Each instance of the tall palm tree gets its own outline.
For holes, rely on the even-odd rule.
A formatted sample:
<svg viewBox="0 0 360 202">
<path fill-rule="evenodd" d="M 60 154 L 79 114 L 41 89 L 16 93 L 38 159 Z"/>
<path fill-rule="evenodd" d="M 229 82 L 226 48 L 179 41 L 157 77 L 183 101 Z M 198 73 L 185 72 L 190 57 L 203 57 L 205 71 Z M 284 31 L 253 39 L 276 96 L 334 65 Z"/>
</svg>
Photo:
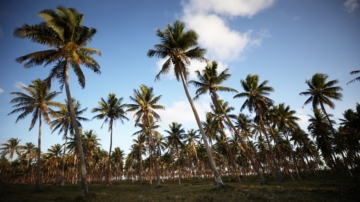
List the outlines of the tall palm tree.
<svg viewBox="0 0 360 202">
<path fill-rule="evenodd" d="M 328 120 L 332 134 L 335 136 L 335 131 L 333 125 L 333 121 L 330 120 L 329 116 L 326 111 L 324 104 L 328 105 L 331 109 L 335 109 L 335 104 L 330 100 L 336 100 L 341 101 L 342 95 L 343 94 L 339 92 L 343 89 L 339 86 L 335 86 L 338 82 L 338 80 L 327 81 L 329 75 L 319 73 L 315 73 L 310 80 L 305 81 L 309 88 L 307 91 L 301 92 L 300 95 L 311 96 L 305 101 L 304 105 L 312 103 L 313 109 L 316 109 L 319 104 L 322 111 L 325 115 Z M 343 148 L 341 148 L 341 154 L 345 164 L 346 170 L 348 170 L 350 176 L 353 176 L 346 161 L 343 152 Z M 340 145 L 337 138 L 335 138 L 335 142 L 336 140 L 339 146 Z"/>
<path fill-rule="evenodd" d="M 117 98 L 115 93 L 109 93 L 107 101 L 103 98 L 102 97 L 100 102 L 98 102 L 99 107 L 91 109 L 93 113 L 99 113 L 92 118 L 95 119 L 105 119 L 101 127 L 103 126 L 103 124 L 109 122 L 110 140 L 109 156 L 108 161 L 107 169 L 106 186 L 110 186 L 111 162 L 112 141 L 113 129 L 113 125 L 118 119 L 122 124 L 124 119 L 127 120 L 126 113 L 124 109 L 124 108 L 128 106 L 126 104 L 122 104 L 123 98 Z"/>
<path fill-rule="evenodd" d="M 32 81 L 32 85 L 27 86 L 29 87 L 24 86 L 20 87 L 26 92 L 13 92 L 10 94 L 19 96 L 11 100 L 11 103 L 16 104 L 12 107 L 17 108 L 8 114 L 8 115 L 16 113 L 21 112 L 16 121 L 16 122 L 20 120 L 25 118 L 27 115 L 32 114 L 32 120 L 29 129 L 30 130 L 33 128 L 37 120 L 39 120 L 38 149 L 38 163 L 37 174 L 36 191 L 42 191 L 41 186 L 40 166 L 41 166 L 40 160 L 41 148 L 42 122 L 42 118 L 48 124 L 50 124 L 50 119 L 49 114 L 53 111 L 50 107 L 54 106 L 56 107 L 60 107 L 64 106 L 60 103 L 55 101 L 51 101 L 61 92 L 50 91 L 50 89 L 46 82 L 37 79 Z"/>
<path fill-rule="evenodd" d="M 155 97 L 153 92 L 153 88 L 142 84 L 140 86 L 140 90 L 134 89 L 134 95 L 130 96 L 130 100 L 132 100 L 134 104 L 128 104 L 128 111 L 136 113 L 134 114 L 135 120 L 135 124 L 139 124 L 141 122 L 143 126 L 147 128 L 148 130 L 149 151 L 150 155 L 150 164 L 152 164 L 152 154 L 154 150 L 152 127 L 151 125 L 154 124 L 154 118 L 156 121 L 160 120 L 160 117 L 155 110 L 163 110 L 166 108 L 162 105 L 156 103 L 161 99 L 161 95 Z M 158 171 L 156 167 L 157 181 L 157 186 L 160 186 L 160 179 Z M 150 165 L 150 184 L 152 184 L 152 165 Z M 155 154 L 155 164 L 157 164 L 157 157 Z"/>
<path fill-rule="evenodd" d="M 200 71 L 196 71 L 197 76 L 199 81 L 192 80 L 188 83 L 194 84 L 197 88 L 196 95 L 194 99 L 198 99 L 200 95 L 202 95 L 208 92 L 210 93 L 213 104 L 217 111 L 221 112 L 224 115 L 228 125 L 234 132 L 240 141 L 240 142 L 252 164 L 259 176 L 261 183 L 263 183 L 263 178 L 261 173 L 259 170 L 257 165 L 247 148 L 245 143 L 232 123 L 228 115 L 219 101 L 219 96 L 217 95 L 217 91 L 228 92 L 238 92 L 235 89 L 223 86 L 220 85 L 225 81 L 232 75 L 228 73 L 228 68 L 218 74 L 217 70 L 218 66 L 216 61 L 212 61 L 212 63 L 207 65 L 204 70 L 203 69 L 201 74 Z M 232 157 L 232 161 L 234 164 L 234 160 Z M 236 168 L 234 167 L 234 168 L 236 172 Z M 240 178 L 238 177 L 238 178 L 240 182 Z"/>
<path fill-rule="evenodd" d="M 180 148 L 183 144 L 182 140 L 185 138 L 185 131 L 182 127 L 182 124 L 180 124 L 176 122 L 172 122 L 169 126 L 170 130 L 165 130 L 165 132 L 169 135 L 166 137 L 168 142 L 168 146 L 172 147 L 174 149 L 177 156 L 178 166 L 178 176 L 179 184 L 181 184 L 181 177 L 180 158 Z"/>
<path fill-rule="evenodd" d="M 201 122 L 196 109 L 193 101 L 189 93 L 187 86 L 188 71 L 187 66 L 190 65 L 190 60 L 194 59 L 200 61 L 206 61 L 205 54 L 207 50 L 200 48 L 197 44 L 198 34 L 193 30 L 189 30 L 185 31 L 185 24 L 179 21 L 175 21 L 172 25 L 168 24 L 165 30 L 156 29 L 156 35 L 161 39 L 161 43 L 155 45 L 155 49 L 150 49 L 147 54 L 149 58 L 155 56 L 162 58 L 167 58 L 166 62 L 163 64 L 162 68 L 156 77 L 156 80 L 160 79 L 161 74 L 165 74 L 169 72 L 171 67 L 173 66 L 175 75 L 178 81 L 181 79 L 185 92 L 190 104 L 205 145 L 211 167 L 214 173 L 218 186 L 222 186 L 224 185 L 218 172 L 207 140 L 206 135 L 202 127 Z"/>
<path fill-rule="evenodd" d="M 41 44 L 49 46 L 51 49 L 31 53 L 17 58 L 16 61 L 20 63 L 27 61 L 24 65 L 26 69 L 34 66 L 43 64 L 48 65 L 57 62 L 49 74 L 48 81 L 54 78 L 60 79 L 61 89 L 65 83 L 66 94 L 70 109 L 70 113 L 72 117 L 72 124 L 74 128 L 78 143 L 79 154 L 81 166 L 82 193 L 85 197 L 88 193 L 88 188 L 86 180 L 86 168 L 84 156 L 82 149 L 81 139 L 79 133 L 74 110 L 71 100 L 71 96 L 68 76 L 69 76 L 69 67 L 72 67 L 78 79 L 80 85 L 85 88 L 85 77 L 81 69 L 80 64 L 84 65 L 96 73 L 100 74 L 100 66 L 91 55 L 95 54 L 102 55 L 98 49 L 85 47 L 96 33 L 96 29 L 87 27 L 81 24 L 85 15 L 79 13 L 76 9 L 59 6 L 55 10 L 47 9 L 40 11 L 38 15 L 46 21 L 31 25 L 26 24 L 15 29 L 14 36 L 20 38 L 28 38 L 32 41 Z"/>
<path fill-rule="evenodd" d="M 356 78 L 348 82 L 347 84 L 351 83 L 355 81 L 360 81 L 360 77 L 356 77 Z M 356 71 L 351 71 L 350 73 L 351 75 L 360 73 L 360 70 L 354 70 Z"/>
<path fill-rule="evenodd" d="M 66 104 L 57 111 L 54 111 L 52 114 L 53 118 L 56 118 L 51 122 L 51 126 L 53 127 L 52 133 L 57 130 L 58 130 L 58 134 L 63 133 L 63 139 L 65 139 L 64 147 L 63 151 L 62 168 L 62 173 L 61 186 L 64 186 L 65 182 L 64 181 L 65 158 L 67 143 L 68 137 L 68 133 L 72 134 L 70 135 L 75 135 L 75 132 L 71 122 L 71 116 L 70 111 L 69 102 L 65 99 Z M 81 106 L 80 102 L 73 98 L 72 97 L 72 102 L 74 107 L 74 111 L 78 128 L 82 128 L 80 121 L 89 121 L 89 119 L 80 116 L 88 109 L 86 108 L 81 110 Z"/>
<path fill-rule="evenodd" d="M 21 140 L 17 138 L 10 138 L 10 139 L 6 141 L 6 143 L 1 144 L 2 147 L 0 148 L 1 152 L 1 156 L 3 157 L 7 155 L 9 155 L 10 165 L 11 166 L 12 160 L 15 153 L 20 154 L 22 146 L 20 145 L 19 144 Z M 11 169 L 11 167 L 9 168 Z"/>
<path fill-rule="evenodd" d="M 261 127 L 262 132 L 265 136 L 271 153 L 271 157 L 275 166 L 278 176 L 278 181 L 283 181 L 281 173 L 274 155 L 272 149 L 268 135 L 265 126 L 263 119 L 264 115 L 269 109 L 269 108 L 274 102 L 269 98 L 265 96 L 274 91 L 275 90 L 271 86 L 267 86 L 268 80 L 266 80 L 259 84 L 259 76 L 255 74 L 255 75 L 248 74 L 245 80 L 240 80 L 242 87 L 245 92 L 240 93 L 235 95 L 234 98 L 241 98 L 245 97 L 246 99 L 241 108 L 241 111 L 246 108 L 251 112 L 255 111 L 256 115 Z"/>
<path fill-rule="evenodd" d="M 89 167 L 89 183 L 90 181 L 92 176 L 91 165 L 93 164 L 92 159 L 93 154 L 97 147 L 98 147 L 102 144 L 99 143 L 99 139 L 95 131 L 93 130 L 85 130 L 83 133 L 82 137 L 83 141 L 85 155 L 87 158 L 87 163 Z"/>
</svg>

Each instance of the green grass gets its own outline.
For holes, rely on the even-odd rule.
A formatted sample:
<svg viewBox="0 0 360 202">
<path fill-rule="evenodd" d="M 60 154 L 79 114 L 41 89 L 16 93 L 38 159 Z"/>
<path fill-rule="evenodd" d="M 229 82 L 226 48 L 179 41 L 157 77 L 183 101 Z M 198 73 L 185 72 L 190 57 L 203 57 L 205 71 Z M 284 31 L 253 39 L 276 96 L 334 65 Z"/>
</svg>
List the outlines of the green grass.
<svg viewBox="0 0 360 202">
<path fill-rule="evenodd" d="M 10 184 L 5 187 L 0 185 L 0 201 L 4 202 L 9 201 L 29 202 L 34 201 L 102 201 L 106 202 L 119 201 L 137 201 L 141 202 L 162 201 L 190 201 L 203 202 L 214 201 L 218 202 L 222 201 L 226 202 L 237 201 L 285 201 L 289 202 L 298 201 L 360 201 L 360 175 L 351 178 L 343 174 L 322 174 L 320 175 L 309 176 L 300 181 L 292 181 L 286 178 L 285 182 L 280 182 L 270 179 L 267 185 L 260 185 L 257 178 L 244 179 L 241 184 L 233 180 L 227 182 L 228 178 L 223 178 L 227 187 L 221 188 L 214 186 L 212 180 L 183 180 L 181 186 L 175 181 L 167 181 L 163 182 L 161 187 L 151 186 L 147 183 L 142 184 L 125 181 L 121 182 L 114 182 L 112 186 L 107 187 L 103 184 L 89 184 L 89 196 L 85 198 L 81 197 L 81 184 L 75 185 L 68 184 L 62 188 L 59 185 L 47 184 L 42 185 L 44 192 L 35 192 L 35 184 Z"/>
</svg>

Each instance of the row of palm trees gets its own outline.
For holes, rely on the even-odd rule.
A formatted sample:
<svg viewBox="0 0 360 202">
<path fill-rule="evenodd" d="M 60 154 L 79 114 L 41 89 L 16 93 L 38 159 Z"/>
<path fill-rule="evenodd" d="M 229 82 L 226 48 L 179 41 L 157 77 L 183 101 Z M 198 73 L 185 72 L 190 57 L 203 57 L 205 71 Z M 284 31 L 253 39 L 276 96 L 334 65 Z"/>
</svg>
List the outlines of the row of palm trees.
<svg viewBox="0 0 360 202">
<path fill-rule="evenodd" d="M 30 130 L 39 119 L 38 159 L 41 159 L 41 122 L 42 118 L 60 132 L 64 132 L 65 142 L 68 133 L 73 134 L 76 145 L 76 156 L 79 162 L 79 167 L 83 196 L 88 195 L 88 168 L 86 162 L 89 162 L 89 154 L 85 155 L 86 149 L 81 137 L 80 130 L 81 126 L 76 109 L 76 101 L 72 98 L 68 79 L 70 67 L 74 70 L 80 85 L 85 88 L 85 78 L 80 65 L 90 68 L 96 73 L 100 73 L 100 66 L 92 56 L 93 54 L 102 55 L 98 49 L 85 47 L 96 33 L 96 29 L 82 25 L 84 15 L 79 13 L 76 9 L 59 6 L 54 10 L 46 9 L 37 14 L 46 21 L 33 25 L 24 25 L 14 30 L 14 37 L 27 38 L 34 42 L 46 45 L 51 49 L 31 53 L 20 57 L 15 60 L 20 63 L 25 62 L 24 67 L 28 68 L 38 65 L 45 65 L 55 64 L 47 78 L 43 80 L 38 79 L 29 86 L 29 95 L 20 95 L 12 100 L 16 109 L 10 113 L 22 112 L 17 121 L 32 113 L 33 117 Z M 209 144 L 208 139 L 213 138 L 216 133 L 224 133 L 226 126 L 234 136 L 249 161 L 252 168 L 258 175 L 261 183 L 265 182 L 263 175 L 267 169 L 255 151 L 250 149 L 251 138 L 246 141 L 244 129 L 239 130 L 232 122 L 228 113 L 231 107 L 227 109 L 224 101 L 220 101 L 216 91 L 222 91 L 237 92 L 234 89 L 220 86 L 230 75 L 227 70 L 217 75 L 217 62 L 212 62 L 201 72 L 197 72 L 199 81 L 188 81 L 188 67 L 191 60 L 208 61 L 205 57 L 206 50 L 197 45 L 198 36 L 194 30 L 185 30 L 185 24 L 176 20 L 173 25 L 168 24 L 164 30 L 157 29 L 156 34 L 162 42 L 146 53 L 150 57 L 167 58 L 156 78 L 158 80 L 162 74 L 166 74 L 173 68 L 177 80 L 181 80 L 198 125 L 206 155 L 208 164 L 214 176 L 218 186 L 223 186 L 220 172 L 222 164 L 216 163 L 216 155 Z M 272 100 L 266 97 L 274 88 L 267 86 L 268 80 L 260 83 L 257 75 L 248 75 L 246 80 L 240 80 L 245 92 L 236 94 L 234 98 L 247 98 L 241 109 L 248 108 L 250 112 L 254 111 L 256 115 L 254 121 L 260 138 L 265 137 L 267 145 L 266 149 L 271 153 L 267 157 L 272 161 L 267 162 L 273 173 L 278 173 L 278 179 L 282 180 L 281 164 L 285 165 L 287 173 L 291 174 L 291 165 L 287 160 L 282 147 L 283 143 L 275 134 L 286 134 L 290 137 L 293 129 L 277 123 L 274 117 L 270 116 L 270 111 L 276 109 Z M 153 111 L 164 107 L 155 103 L 161 98 L 153 96 L 151 87 L 142 86 L 139 90 L 135 90 L 132 99 L 136 104 L 130 106 L 129 111 L 135 112 L 136 125 L 142 130 L 148 143 L 150 183 L 154 164 L 158 185 L 160 182 L 161 155 L 154 137 L 156 137 L 156 122 L 161 118 Z M 328 83 L 315 83 L 317 79 L 326 80 L 327 76 L 322 74 L 315 74 L 312 79 L 307 82 L 309 90 L 301 94 L 312 96 L 306 103 L 313 102 L 314 113 L 321 105 L 321 111 L 327 118 L 327 122 L 322 122 L 329 127 L 325 127 L 327 137 L 322 139 L 333 160 L 336 158 L 334 144 L 338 146 L 344 162 L 346 149 L 337 136 L 330 119 L 323 106 L 324 103 L 330 106 L 326 99 L 337 99 L 341 98 L 340 88 L 334 88 L 335 80 Z M 116 98 L 115 94 L 109 94 L 108 100 L 101 99 L 98 108 L 92 110 L 99 113 L 95 118 L 104 119 L 104 123 L 109 122 L 110 140 L 110 148 L 108 154 L 106 176 L 106 185 L 110 183 L 112 162 L 111 158 L 112 148 L 112 128 L 114 121 L 126 119 L 121 98 Z M 222 121 L 218 121 L 215 132 L 203 126 L 187 87 L 188 83 L 193 84 L 198 87 L 195 98 L 207 92 L 211 93 L 213 111 L 224 116 Z M 60 107 L 61 103 L 51 101 L 58 93 L 49 91 L 53 79 L 59 79 L 61 90 L 65 84 L 67 99 L 66 107 L 61 106 L 61 110 L 67 109 L 68 113 L 65 124 L 50 122 L 49 114 L 61 114 L 50 109 L 50 105 Z M 230 155 L 230 161 L 238 177 L 236 159 L 240 154 L 232 151 L 227 136 L 223 135 L 223 139 L 226 143 L 226 148 Z M 42 96 L 30 96 L 30 91 L 37 90 L 38 87 L 52 95 L 48 97 Z M 38 160 L 37 182 L 36 189 L 41 191 L 40 182 L 40 161 Z M 321 87 L 328 89 L 325 96 L 316 94 Z M 175 143 L 175 150 L 179 159 L 182 150 Z M 27 103 L 33 103 L 33 108 L 24 107 Z M 277 152 L 281 156 L 281 161 L 276 158 Z M 272 139 L 277 150 L 273 151 Z M 146 98 L 147 104 L 141 101 Z M 333 166 L 337 172 L 339 167 Z M 212 120 L 210 114 L 207 119 Z M 350 171 L 348 163 L 346 169 Z M 292 159 L 297 160 L 294 154 Z M 196 145 L 192 147 L 195 152 Z M 180 180 L 180 169 L 178 173 Z"/>
</svg>

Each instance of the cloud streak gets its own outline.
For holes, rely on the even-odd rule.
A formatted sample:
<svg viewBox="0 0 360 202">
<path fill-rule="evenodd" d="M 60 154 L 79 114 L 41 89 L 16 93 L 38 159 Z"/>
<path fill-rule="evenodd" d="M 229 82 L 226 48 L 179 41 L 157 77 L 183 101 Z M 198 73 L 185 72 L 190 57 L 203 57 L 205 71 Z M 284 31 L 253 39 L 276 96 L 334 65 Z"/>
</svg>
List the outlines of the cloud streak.
<svg viewBox="0 0 360 202">
<path fill-rule="evenodd" d="M 4 91 L 1 87 L 0 90 L 0 94 L 4 92 Z"/>
<path fill-rule="evenodd" d="M 357 9 L 360 7 L 360 4 L 356 1 L 358 0 L 347 0 L 344 4 L 344 6 L 346 9 L 348 13 L 352 13 Z"/>
</svg>

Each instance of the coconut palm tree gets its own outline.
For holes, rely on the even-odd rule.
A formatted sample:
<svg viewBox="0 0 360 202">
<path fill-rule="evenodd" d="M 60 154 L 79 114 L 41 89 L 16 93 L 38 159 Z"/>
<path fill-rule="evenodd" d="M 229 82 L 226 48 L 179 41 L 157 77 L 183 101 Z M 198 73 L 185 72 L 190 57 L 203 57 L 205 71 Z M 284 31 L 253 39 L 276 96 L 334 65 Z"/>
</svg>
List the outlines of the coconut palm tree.
<svg viewBox="0 0 360 202">
<path fill-rule="evenodd" d="M 124 119 L 127 120 L 126 113 L 124 109 L 124 108 L 128 106 L 126 104 L 122 104 L 123 98 L 117 98 L 115 93 L 109 93 L 107 101 L 103 98 L 102 97 L 100 102 L 98 102 L 99 107 L 91 109 L 93 113 L 99 113 L 92 118 L 95 119 L 105 119 L 101 127 L 103 126 L 103 124 L 109 122 L 110 140 L 109 156 L 107 168 L 106 186 L 110 186 L 111 162 L 112 141 L 113 129 L 113 125 L 118 119 L 122 124 Z"/>
<path fill-rule="evenodd" d="M 143 181 L 143 161 L 142 156 L 145 152 L 145 139 L 146 137 L 144 133 L 138 135 L 137 139 L 133 139 L 132 152 L 133 150 L 134 154 L 139 161 L 139 171 L 140 183 L 144 182 Z"/>
<path fill-rule="evenodd" d="M 135 124 L 139 124 L 141 122 L 143 126 L 147 127 L 149 133 L 147 134 L 149 143 L 150 164 L 152 164 L 152 154 L 154 150 L 152 126 L 155 118 L 156 121 L 160 120 L 160 117 L 155 110 L 163 110 L 166 108 L 162 105 L 156 103 L 161 99 L 161 95 L 155 97 L 153 92 L 153 88 L 142 84 L 140 86 L 140 90 L 134 89 L 134 95 L 130 96 L 130 100 L 132 100 L 134 104 L 128 104 L 128 111 L 136 113 L 134 114 L 135 120 Z M 157 186 L 160 186 L 160 179 L 158 171 L 156 167 L 157 182 Z M 150 177 L 150 184 L 152 184 L 152 165 L 150 165 L 150 171 L 149 169 Z M 155 164 L 157 164 L 157 157 L 155 153 Z"/>
<path fill-rule="evenodd" d="M 335 104 L 330 100 L 336 100 L 341 101 L 342 95 L 343 94 L 339 92 L 343 89 L 339 86 L 335 86 L 338 82 L 338 80 L 327 81 L 329 75 L 319 73 L 315 73 L 310 80 L 305 81 L 309 88 L 307 91 L 301 92 L 300 95 L 311 96 L 305 101 L 304 105 L 312 103 L 313 109 L 316 109 L 319 104 L 322 111 L 325 115 L 328 120 L 329 125 L 330 123 L 330 128 L 333 135 L 335 138 L 335 131 L 333 125 L 334 122 L 330 120 L 329 116 L 326 111 L 324 104 L 328 105 L 331 109 L 335 109 Z M 345 164 L 346 170 L 348 170 L 350 176 L 353 176 L 346 161 L 343 153 L 343 149 L 344 148 L 340 148 L 341 152 L 340 153 L 343 159 Z M 336 137 L 335 140 L 340 147 L 341 145 Z"/>
<path fill-rule="evenodd" d="M 178 166 L 178 176 L 179 184 L 181 184 L 181 177 L 180 158 L 180 148 L 183 144 L 182 140 L 185 138 L 185 131 L 183 127 L 182 129 L 182 124 L 180 124 L 176 122 L 172 122 L 169 126 L 170 130 L 163 130 L 169 135 L 165 138 L 167 138 L 167 142 L 169 147 L 173 148 L 177 156 Z"/>
<path fill-rule="evenodd" d="M 217 111 L 222 112 L 225 117 L 228 126 L 233 130 L 240 142 L 252 164 L 259 176 L 261 183 L 263 183 L 263 178 L 260 172 L 256 163 L 252 157 L 246 146 L 245 142 L 244 142 L 236 129 L 233 125 L 228 115 L 219 101 L 219 97 L 217 94 L 218 91 L 223 92 L 238 92 L 235 89 L 223 86 L 220 85 L 225 81 L 232 75 L 228 73 L 228 68 L 218 74 L 217 70 L 218 66 L 216 61 L 212 61 L 212 63 L 207 65 L 204 70 L 200 73 L 200 71 L 196 71 L 197 76 L 199 81 L 192 80 L 188 83 L 194 84 L 198 88 L 196 92 L 196 97 L 195 95 L 194 100 L 198 99 L 200 95 L 202 95 L 208 92 L 210 93 L 213 104 Z M 233 165 L 234 164 L 234 160 L 231 156 L 232 160 Z M 236 168 L 234 167 L 234 168 L 236 172 Z M 240 182 L 240 178 L 238 177 L 238 178 Z"/>
<path fill-rule="evenodd" d="M 120 147 L 115 147 L 114 151 L 112 153 L 112 159 L 114 163 L 116 168 L 116 171 L 117 175 L 116 175 L 117 177 L 120 171 L 121 176 L 120 174 L 120 181 L 122 178 L 123 167 L 124 159 L 124 155 L 125 155 L 123 150 L 120 149 Z"/>
<path fill-rule="evenodd" d="M 348 82 L 347 84 L 357 81 L 360 81 L 360 77 L 356 77 L 356 78 Z M 360 73 L 360 70 L 354 70 L 356 71 L 351 71 L 350 73 L 351 75 Z"/>
<path fill-rule="evenodd" d="M 20 63 L 27 61 L 24 65 L 26 69 L 34 66 L 43 64 L 48 65 L 57 62 L 50 72 L 48 79 L 49 82 L 52 78 L 59 78 L 61 85 L 61 89 L 65 85 L 66 94 L 70 109 L 70 113 L 72 117 L 72 122 L 77 138 L 81 168 L 82 190 L 82 195 L 87 196 L 88 190 L 86 179 L 86 168 L 85 161 L 81 146 L 81 140 L 76 123 L 74 108 L 71 101 L 71 97 L 69 82 L 68 78 L 69 74 L 69 67 L 72 67 L 78 79 L 80 85 L 85 88 L 85 77 L 81 69 L 80 64 L 84 65 L 96 73 L 100 74 L 100 66 L 91 55 L 95 54 L 102 55 L 98 49 L 86 47 L 96 33 L 96 29 L 87 27 L 81 24 L 85 16 L 79 13 L 76 9 L 59 6 L 55 10 L 47 9 L 40 11 L 38 15 L 46 21 L 31 25 L 26 24 L 15 29 L 14 36 L 20 38 L 29 38 L 31 41 L 48 46 L 51 49 L 31 53 L 17 58 L 16 61 Z"/>
<path fill-rule="evenodd" d="M 47 151 L 46 155 L 46 159 L 50 161 L 50 162 L 54 167 L 56 174 L 56 179 L 58 179 L 60 170 L 59 167 L 60 160 L 62 151 L 62 146 L 60 144 L 56 144 L 51 146 L 50 147 Z"/>
<path fill-rule="evenodd" d="M 37 79 L 32 81 L 32 85 L 27 86 L 29 87 L 23 86 L 20 88 L 26 93 L 20 92 L 13 92 L 10 94 L 19 96 L 11 100 L 11 103 L 16 104 L 12 107 L 17 108 L 8 114 L 8 115 L 16 113 L 21 112 L 16 121 L 16 122 L 20 120 L 25 118 L 27 115 L 32 114 L 32 118 L 29 130 L 33 128 L 37 120 L 39 120 L 38 148 L 38 163 L 37 176 L 36 191 L 42 191 L 40 186 L 41 182 L 40 169 L 41 164 L 40 157 L 41 152 L 42 118 L 48 124 L 50 124 L 50 118 L 49 114 L 53 111 L 50 107 L 60 107 L 64 106 L 60 103 L 55 101 L 51 101 L 61 92 L 50 91 L 50 89 L 46 82 Z"/>
<path fill-rule="evenodd" d="M 68 133 L 75 135 L 75 132 L 71 122 L 71 116 L 70 111 L 69 102 L 65 99 L 66 104 L 57 111 L 54 111 L 52 114 L 53 118 L 56 118 L 51 122 L 51 126 L 53 127 L 52 133 L 57 130 L 58 130 L 58 134 L 63 133 L 63 139 L 65 139 L 64 147 L 63 151 L 62 168 L 62 173 L 61 186 L 65 185 L 64 179 L 65 159 L 66 150 L 68 137 Z M 76 120 L 78 127 L 78 128 L 82 128 L 80 121 L 89 121 L 89 119 L 80 116 L 88 109 L 86 108 L 81 110 L 81 106 L 80 102 L 73 98 L 72 99 L 72 103 L 73 103 Z"/>
<path fill-rule="evenodd" d="M 334 154 L 332 144 L 334 138 L 331 132 L 330 125 L 326 116 L 318 109 L 314 109 L 314 116 L 308 115 L 310 116 L 308 129 L 311 134 L 316 140 L 317 146 L 321 151 L 323 157 L 328 165 L 335 171 L 337 170 L 336 167 Z"/>
<path fill-rule="evenodd" d="M 166 58 L 166 62 L 163 64 L 162 68 L 156 77 L 156 80 L 159 80 L 161 75 L 169 72 L 171 67 L 173 67 L 176 79 L 179 81 L 181 79 L 185 92 L 190 104 L 205 145 L 211 167 L 214 173 L 218 186 L 222 186 L 224 185 L 218 172 L 207 140 L 206 135 L 202 127 L 201 122 L 196 109 L 193 101 L 189 93 L 187 86 L 187 79 L 189 74 L 187 66 L 190 65 L 190 60 L 206 61 L 205 54 L 206 50 L 199 47 L 197 44 L 198 34 L 193 30 L 189 30 L 185 31 L 185 24 L 179 21 L 175 21 L 172 25 L 168 24 L 165 30 L 156 29 L 156 35 L 161 39 L 161 43 L 155 45 L 155 49 L 150 49 L 147 54 L 149 58 L 154 56 L 162 58 Z"/>
<path fill-rule="evenodd" d="M 87 158 L 87 164 L 89 167 L 89 182 L 91 181 L 92 177 L 92 170 L 91 168 L 93 164 L 92 160 L 93 154 L 97 147 L 101 146 L 101 144 L 99 142 L 100 140 L 94 130 L 86 130 L 83 132 L 82 139 L 83 145 L 85 155 Z"/>
<path fill-rule="evenodd" d="M 273 87 L 267 86 L 268 80 L 266 80 L 259 84 L 259 76 L 255 74 L 255 75 L 248 74 L 245 80 L 240 80 L 242 87 L 245 92 L 240 93 L 235 95 L 234 98 L 241 98 L 245 97 L 246 99 L 241 108 L 241 111 L 246 108 L 251 112 L 255 111 L 256 115 L 255 119 L 258 119 L 261 129 L 262 133 L 265 135 L 268 146 L 271 153 L 271 157 L 275 166 L 279 181 L 283 181 L 282 175 L 280 169 L 273 153 L 272 148 L 264 122 L 263 118 L 265 114 L 269 109 L 269 108 L 274 102 L 269 98 L 265 96 L 274 91 Z"/>
<path fill-rule="evenodd" d="M 21 140 L 17 138 L 10 138 L 10 139 L 6 141 L 6 143 L 1 144 L 2 147 L 0 148 L 1 152 L 1 156 L 3 157 L 7 155 L 9 155 L 10 164 L 10 168 L 11 170 L 11 165 L 13 157 L 15 153 L 20 154 L 22 146 L 20 145 L 19 144 Z"/>
<path fill-rule="evenodd" d="M 20 151 L 22 158 L 26 159 L 26 157 L 28 162 L 27 169 L 29 170 L 31 163 L 33 155 L 32 155 L 37 149 L 36 145 L 31 142 L 27 142 L 24 144 L 26 145 L 20 146 Z"/>
</svg>

